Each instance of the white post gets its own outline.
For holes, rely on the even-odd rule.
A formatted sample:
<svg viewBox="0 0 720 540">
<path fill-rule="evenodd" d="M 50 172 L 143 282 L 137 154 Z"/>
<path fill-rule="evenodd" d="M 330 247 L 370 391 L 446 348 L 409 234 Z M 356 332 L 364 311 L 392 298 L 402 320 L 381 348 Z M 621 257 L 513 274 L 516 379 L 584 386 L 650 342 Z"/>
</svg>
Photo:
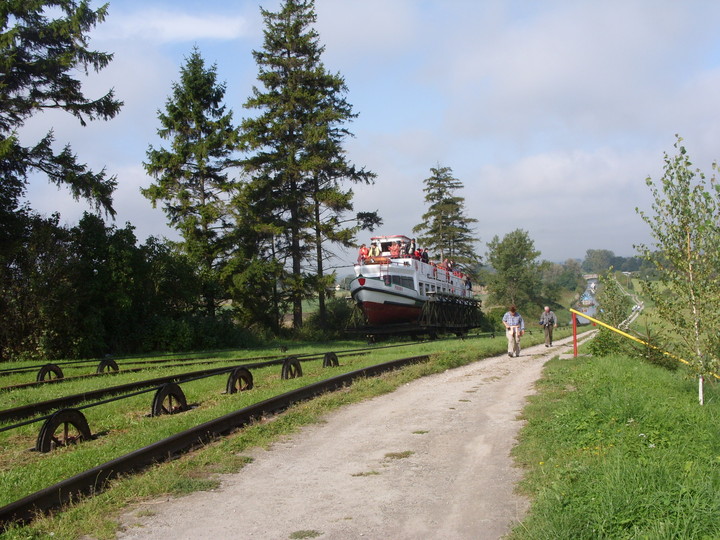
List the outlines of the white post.
<svg viewBox="0 0 720 540">
<path fill-rule="evenodd" d="M 704 395 L 703 388 L 704 378 L 701 374 L 699 377 L 699 403 L 700 405 L 704 405 Z"/>
</svg>

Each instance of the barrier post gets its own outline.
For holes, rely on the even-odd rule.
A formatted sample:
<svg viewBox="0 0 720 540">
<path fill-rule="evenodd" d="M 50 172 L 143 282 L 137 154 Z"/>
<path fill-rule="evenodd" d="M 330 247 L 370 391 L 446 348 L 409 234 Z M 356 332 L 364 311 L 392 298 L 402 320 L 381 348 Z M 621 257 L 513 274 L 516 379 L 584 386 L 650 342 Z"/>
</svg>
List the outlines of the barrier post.
<svg viewBox="0 0 720 540">
<path fill-rule="evenodd" d="M 578 350 L 577 329 L 577 316 L 573 311 L 572 315 L 572 319 L 573 341 L 573 346 L 574 358 L 577 358 L 578 354 Z"/>
</svg>

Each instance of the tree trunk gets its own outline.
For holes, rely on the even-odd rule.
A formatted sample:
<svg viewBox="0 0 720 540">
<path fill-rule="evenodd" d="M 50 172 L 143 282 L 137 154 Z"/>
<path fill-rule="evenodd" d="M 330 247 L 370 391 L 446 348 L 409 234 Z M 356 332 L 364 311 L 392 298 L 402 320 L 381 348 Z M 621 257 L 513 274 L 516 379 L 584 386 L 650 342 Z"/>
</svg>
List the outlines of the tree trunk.
<svg viewBox="0 0 720 540">
<path fill-rule="evenodd" d="M 302 260 L 302 256 L 299 236 L 300 232 L 298 222 L 299 220 L 297 208 L 293 206 L 291 210 L 291 249 L 292 265 L 293 285 L 292 292 L 293 314 L 293 329 L 300 329 L 303 323 L 302 316 L 302 268 L 301 264 Z M 292 193 L 297 193 L 297 184 L 293 180 L 291 189 Z"/>
<path fill-rule="evenodd" d="M 326 319 L 326 295 L 323 277 L 324 277 L 322 239 L 322 234 L 320 228 L 320 212 L 319 203 L 315 200 L 315 226 L 316 246 L 317 268 L 317 274 L 319 286 L 318 289 L 318 315 L 321 327 L 324 328 Z"/>
</svg>

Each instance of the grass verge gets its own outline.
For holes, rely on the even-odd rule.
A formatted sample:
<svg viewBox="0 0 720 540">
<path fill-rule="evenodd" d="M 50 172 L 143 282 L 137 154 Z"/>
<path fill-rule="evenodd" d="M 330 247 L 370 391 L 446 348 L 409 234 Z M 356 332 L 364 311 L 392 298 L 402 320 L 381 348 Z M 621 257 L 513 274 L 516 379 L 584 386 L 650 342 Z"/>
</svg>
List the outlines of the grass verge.
<svg viewBox="0 0 720 540">
<path fill-rule="evenodd" d="M 707 385 L 705 407 L 698 406 L 696 381 L 683 370 L 672 372 L 622 356 L 551 361 L 546 366 L 544 375 L 523 414 L 526 422 L 513 453 L 517 462 L 527 470 L 520 489 L 533 499 L 529 515 L 508 537 L 513 540 L 570 538 L 577 539 L 618 538 L 720 538 L 720 522 L 716 519 L 720 508 L 720 392 L 717 384 Z"/>
</svg>

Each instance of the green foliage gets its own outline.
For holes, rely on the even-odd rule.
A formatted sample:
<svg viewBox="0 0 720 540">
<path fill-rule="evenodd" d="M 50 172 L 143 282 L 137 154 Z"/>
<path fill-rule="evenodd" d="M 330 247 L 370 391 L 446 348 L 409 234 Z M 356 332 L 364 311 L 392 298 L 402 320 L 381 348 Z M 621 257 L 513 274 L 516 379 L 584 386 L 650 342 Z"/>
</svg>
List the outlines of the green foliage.
<svg viewBox="0 0 720 540">
<path fill-rule="evenodd" d="M 112 60 L 112 55 L 88 49 L 88 33 L 106 17 L 107 5 L 93 11 L 86 2 L 47 0 L 3 2 L 0 12 L 0 161 L 0 317 L 3 321 L 0 330 L 0 360 L 19 354 L 28 355 L 44 354 L 44 350 L 75 349 L 81 344 L 61 342 L 73 319 L 56 320 L 77 306 L 63 271 L 73 254 L 67 250 L 67 232 L 56 227 L 60 217 L 43 218 L 34 214 L 22 199 L 26 194 L 30 176 L 39 173 L 58 186 L 67 186 L 75 199 L 85 199 L 97 209 L 113 215 L 112 194 L 116 185 L 116 177 L 108 177 L 104 171 L 94 173 L 77 160 L 69 145 L 57 152 L 52 129 L 30 146 L 22 146 L 18 133 L 30 118 L 46 110 L 59 109 L 76 117 L 83 126 L 89 120 L 114 118 L 122 105 L 111 91 L 101 97 L 89 99 L 84 96 L 78 75 L 103 69 Z"/>
<path fill-rule="evenodd" d="M 47 109 L 60 109 L 76 117 L 83 126 L 87 120 L 111 119 L 119 112 L 122 102 L 116 100 L 112 90 L 100 97 L 89 99 L 84 96 L 77 76 L 90 70 L 99 71 L 109 64 L 113 55 L 87 49 L 88 33 L 107 16 L 107 4 L 93 11 L 87 3 L 73 0 L 40 0 L 36 1 L 4 1 L 0 13 L 0 131 L 0 224 L 18 210 L 20 197 L 25 194 L 29 174 L 36 171 L 45 174 L 55 185 L 67 185 L 76 199 L 82 198 L 113 215 L 112 196 L 116 183 L 115 177 L 108 178 L 104 170 L 95 174 L 76 159 L 68 145 L 58 153 L 53 149 L 54 136 L 52 129 L 33 146 L 21 146 L 17 133 L 29 118 Z M 0 244 L 0 252 L 5 252 L 5 245 Z"/>
<path fill-rule="evenodd" d="M 588 249 L 586 252 L 586 256 L 582 264 L 582 269 L 587 272 L 592 273 L 596 273 L 598 274 L 607 272 L 609 268 L 613 265 L 614 254 L 612 251 L 603 249 Z"/>
<path fill-rule="evenodd" d="M 448 259 L 466 268 L 470 268 L 479 262 L 479 257 L 475 252 L 474 243 L 478 240 L 473 235 L 472 226 L 477 220 L 466 216 L 464 209 L 464 198 L 455 194 L 464 187 L 461 181 L 453 177 L 451 167 L 437 167 L 430 169 L 432 175 L 424 180 L 425 201 L 428 205 L 428 210 L 423 214 L 421 223 L 412 228 L 414 233 L 420 233 L 418 243 L 432 252 L 438 254 L 441 260 Z"/>
<path fill-rule="evenodd" d="M 627 353 L 630 349 L 630 345 L 628 339 L 606 328 L 600 328 L 597 335 L 588 343 L 588 351 L 594 356 L 607 356 L 612 354 Z"/>
<path fill-rule="evenodd" d="M 488 331 L 504 332 L 504 325 L 502 322 L 502 318 L 507 309 L 506 307 L 497 307 L 486 310 L 485 315 L 487 320 L 490 327 Z M 518 308 L 518 312 L 522 315 L 522 311 Z"/>
<path fill-rule="evenodd" d="M 228 287 L 232 300 L 232 306 L 240 325 L 247 328 L 267 328 L 278 334 L 280 330 L 282 319 L 287 308 L 289 299 L 285 284 L 288 277 L 287 273 L 279 261 L 272 259 L 268 260 L 258 257 L 254 257 L 247 262 L 239 258 L 234 258 L 227 266 L 225 270 Z"/>
<path fill-rule="evenodd" d="M 261 9 L 266 28 L 263 50 L 253 52 L 259 70 L 258 79 L 264 88 L 255 88 L 244 106 L 259 113 L 242 121 L 242 146 L 251 155 L 241 162 L 250 179 L 235 201 L 242 219 L 249 224 L 255 247 L 250 257 L 269 255 L 274 259 L 288 264 L 290 277 L 286 281 L 284 290 L 293 305 L 293 327 L 302 327 L 302 301 L 313 286 L 317 285 L 322 305 L 324 298 L 324 262 L 329 255 L 322 243 L 351 245 L 357 227 L 345 227 L 341 216 L 352 209 L 352 190 L 340 187 L 343 181 L 370 183 L 374 177 L 373 173 L 356 168 L 347 161 L 342 143 L 351 134 L 343 125 L 356 117 L 343 95 L 347 92 L 344 78 L 327 71 L 320 60 L 324 50 L 312 25 L 316 20 L 313 1 L 285 0 L 277 13 Z M 318 278 L 309 279 L 305 265 L 316 265 Z"/>
<path fill-rule="evenodd" d="M 665 353 L 668 349 L 667 345 L 660 341 L 656 335 L 650 331 L 649 327 L 646 326 L 644 333 L 639 333 L 639 337 L 647 344 L 631 344 L 633 349 L 632 356 L 640 358 L 649 363 L 672 371 L 679 369 L 682 364 L 677 359 Z"/>
<path fill-rule="evenodd" d="M 599 285 L 596 299 L 600 307 L 596 318 L 616 328 L 620 328 L 622 323 L 626 320 L 630 313 L 632 302 L 629 296 L 623 291 L 610 268 L 603 274 L 599 276 Z M 596 356 L 606 356 L 611 354 L 628 353 L 632 351 L 632 346 L 628 339 L 613 331 L 603 327 L 599 329 L 598 335 L 588 344 L 589 351 Z"/>
<path fill-rule="evenodd" d="M 540 280 L 539 263 L 537 262 L 540 252 L 535 250 L 534 243 L 526 231 L 519 229 L 505 235 L 501 241 L 497 235 L 488 244 L 487 262 L 496 272 L 487 275 L 487 285 L 490 295 L 490 302 L 507 306 L 512 304 L 523 308 L 534 305 L 536 309 L 543 303 L 539 298 Z"/>
<path fill-rule="evenodd" d="M 582 263 L 582 268 L 584 272 L 601 274 L 607 272 L 612 266 L 619 271 L 636 272 L 642 268 L 643 263 L 643 259 L 637 256 L 629 257 L 616 256 L 611 250 L 597 249 L 587 249 L 585 258 Z"/>
<path fill-rule="evenodd" d="M 232 124 L 232 113 L 226 113 L 222 102 L 225 92 L 225 86 L 216 82 L 216 66 L 207 69 L 199 51 L 196 47 L 181 69 L 180 83 L 173 83 L 173 96 L 167 100 L 165 112 L 158 115 L 162 127 L 157 132 L 163 139 L 170 140 L 170 149 L 149 147 L 145 167 L 149 175 L 154 176 L 157 182 L 141 192 L 156 205 L 160 200 L 171 225 L 179 230 L 183 239 L 179 246 L 198 268 L 206 311 L 209 316 L 214 316 L 222 292 L 219 283 L 219 265 L 225 250 L 225 235 L 229 220 L 227 206 L 234 183 L 228 177 L 227 171 L 231 164 L 231 156 L 237 144 L 238 133 Z"/>
<path fill-rule="evenodd" d="M 537 267 L 540 273 L 541 286 L 540 295 L 543 304 L 553 304 L 561 301 L 567 292 L 580 293 L 585 289 L 586 283 L 582 276 L 582 271 L 578 262 L 573 259 L 568 259 L 565 263 L 561 264 L 544 261 Z"/>
<path fill-rule="evenodd" d="M 331 298 L 327 304 L 327 315 L 325 321 L 322 320 L 318 312 L 311 314 L 306 320 L 301 333 L 302 336 L 312 336 L 316 339 L 331 339 L 338 338 L 344 335 L 346 330 L 350 323 L 354 307 L 346 298 Z"/>
<path fill-rule="evenodd" d="M 673 158 L 665 154 L 664 174 L 658 184 L 648 178 L 646 182 L 653 197 L 652 214 L 637 210 L 644 221 L 649 225 L 655 244 L 653 249 L 643 245 L 637 246 L 644 258 L 653 264 L 657 272 L 658 281 L 643 283 L 661 322 L 659 329 L 662 339 L 672 347 L 672 352 L 690 362 L 700 377 L 718 369 L 719 359 L 715 326 L 720 314 L 720 282 L 717 278 L 720 267 L 720 252 L 717 248 L 720 243 L 720 188 L 713 177 L 708 181 L 700 170 L 694 169 L 686 150 L 681 144 L 682 140 L 679 136 L 675 146 L 678 152 Z"/>
<path fill-rule="evenodd" d="M 599 283 L 598 292 L 596 296 L 597 301 L 600 307 L 600 311 L 598 318 L 604 322 L 616 328 L 620 327 L 622 322 L 625 321 L 630 314 L 631 307 L 633 303 L 630 298 L 623 290 L 614 276 L 611 269 L 599 277 Z"/>
<path fill-rule="evenodd" d="M 526 423 L 513 454 L 526 471 L 521 488 L 533 498 L 529 515 L 511 532 L 510 539 L 567 538 L 569 530 L 576 539 L 616 538 L 718 538 L 720 530 L 716 517 L 720 504 L 720 470 L 717 459 L 720 437 L 716 428 L 720 414 L 720 389 L 715 385 L 708 389 L 709 400 L 705 408 L 697 408 L 688 394 L 692 383 L 681 373 L 672 373 L 623 356 L 610 356 L 603 358 L 553 360 L 547 364 L 544 377 L 537 385 L 538 394 L 531 397 L 523 415 Z"/>
<path fill-rule="evenodd" d="M 229 311 L 210 319 L 197 313 L 201 291 L 196 271 L 187 256 L 177 252 L 169 245 L 152 238 L 144 245 L 137 247 L 132 225 L 121 229 L 106 226 L 98 216 L 85 214 L 77 226 L 69 229 L 59 226 L 57 215 L 47 219 L 29 215 L 22 236 L 16 241 L 19 248 L 13 260 L 12 272 L 3 272 L 0 293 L 0 314 L 5 322 L 0 328 L 0 358 L 41 358 L 45 359 L 91 357 L 151 350 L 180 350 L 234 346 L 249 342 L 246 333 L 236 327 Z"/>
</svg>

